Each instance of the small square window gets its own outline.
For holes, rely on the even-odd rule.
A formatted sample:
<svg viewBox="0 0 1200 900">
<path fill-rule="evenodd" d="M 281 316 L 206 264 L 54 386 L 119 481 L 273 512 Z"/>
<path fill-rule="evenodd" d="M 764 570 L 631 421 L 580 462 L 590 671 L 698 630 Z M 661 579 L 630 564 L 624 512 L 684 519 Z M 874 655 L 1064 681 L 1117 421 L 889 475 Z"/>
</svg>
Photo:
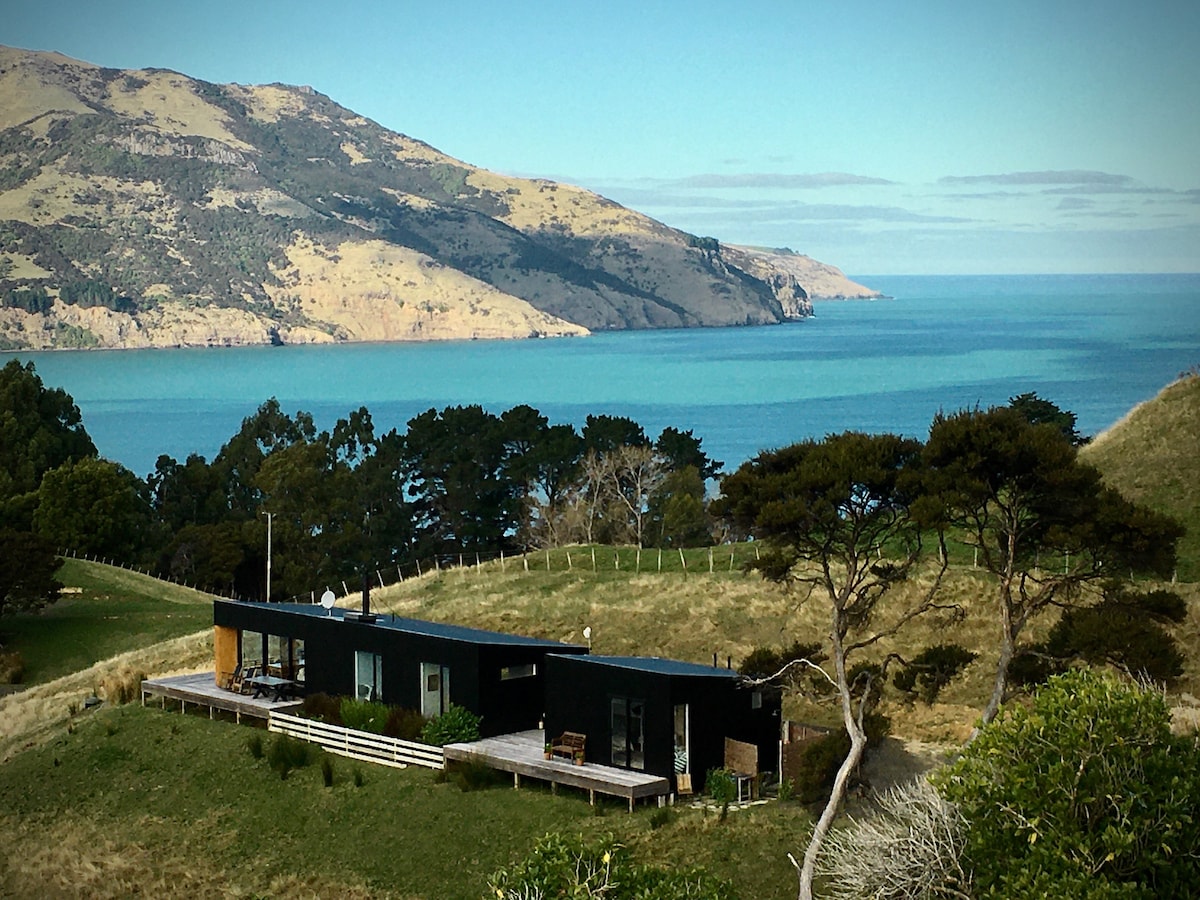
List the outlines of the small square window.
<svg viewBox="0 0 1200 900">
<path fill-rule="evenodd" d="M 533 663 L 527 664 L 502 667 L 500 671 L 500 679 L 503 681 L 533 677 L 537 674 L 537 666 Z"/>
</svg>

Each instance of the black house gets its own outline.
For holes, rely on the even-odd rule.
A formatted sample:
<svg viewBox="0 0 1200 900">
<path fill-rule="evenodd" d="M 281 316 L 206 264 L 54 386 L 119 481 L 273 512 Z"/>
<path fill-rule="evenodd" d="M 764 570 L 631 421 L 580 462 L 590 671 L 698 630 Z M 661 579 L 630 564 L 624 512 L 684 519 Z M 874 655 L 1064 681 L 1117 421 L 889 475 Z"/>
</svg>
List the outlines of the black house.
<svg viewBox="0 0 1200 900">
<path fill-rule="evenodd" d="M 215 601 L 214 610 L 216 672 L 219 677 L 238 666 L 265 665 L 303 684 L 304 691 L 371 699 L 420 711 L 425 716 L 440 715 L 451 702 L 482 716 L 481 731 L 483 737 L 536 728 L 544 712 L 545 667 L 548 654 L 587 654 L 586 647 L 539 639 L 380 614 L 372 615 L 336 608 L 329 610 L 317 605 Z"/>
<path fill-rule="evenodd" d="M 708 770 L 724 766 L 726 737 L 757 746 L 761 769 L 774 769 L 778 751 L 781 699 L 778 690 L 749 687 L 735 671 L 660 658 L 553 654 L 546 657 L 546 732 L 549 738 L 570 731 L 586 734 L 586 759 L 590 762 L 638 770 L 665 777 L 688 772 L 702 784 Z"/>
</svg>

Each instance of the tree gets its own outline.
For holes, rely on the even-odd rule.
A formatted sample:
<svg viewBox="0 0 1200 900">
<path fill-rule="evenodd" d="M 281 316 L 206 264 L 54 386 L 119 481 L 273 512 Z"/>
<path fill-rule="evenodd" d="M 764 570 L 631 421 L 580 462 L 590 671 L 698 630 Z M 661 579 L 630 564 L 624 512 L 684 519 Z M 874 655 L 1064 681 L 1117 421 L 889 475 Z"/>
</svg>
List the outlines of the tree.
<svg viewBox="0 0 1200 900">
<path fill-rule="evenodd" d="M 586 451 L 594 451 L 601 454 L 614 450 L 622 446 L 646 446 L 650 444 L 641 425 L 627 417 L 590 414 L 586 417 L 582 435 Z"/>
<path fill-rule="evenodd" d="M 229 514 L 242 518 L 253 518 L 258 514 L 262 497 L 254 486 L 254 479 L 263 462 L 270 453 L 300 441 L 313 441 L 317 434 L 311 415 L 301 411 L 292 418 L 283 412 L 277 399 L 271 397 L 251 416 L 244 419 L 240 430 L 221 448 L 211 466 L 217 472 Z"/>
<path fill-rule="evenodd" d="M 648 529 L 654 545 L 667 548 L 709 546 L 712 542 L 711 525 L 704 502 L 704 483 L 695 467 L 688 465 L 681 469 L 671 471 L 650 496 L 648 507 L 649 524 Z"/>
<path fill-rule="evenodd" d="M 1161 692 L 1083 668 L 1056 677 L 1034 694 L 1031 705 L 1015 705 L 983 730 L 955 764 L 934 778 L 941 794 L 958 806 L 967 823 L 965 857 L 982 897 L 1190 897 L 1200 895 L 1200 816 L 1196 816 L 1196 797 L 1200 795 L 1200 747 L 1193 738 L 1171 735 L 1170 712 Z"/>
<path fill-rule="evenodd" d="M 36 535 L 5 528 L 0 530 L 0 616 L 37 609 L 58 599 L 63 585 L 54 577 L 63 562 L 56 554 L 52 543 Z"/>
<path fill-rule="evenodd" d="M 830 659 L 834 672 L 826 677 L 835 687 L 850 748 L 838 771 L 827 803 L 815 827 L 799 871 L 801 900 L 810 900 L 817 856 L 844 798 L 848 780 L 863 758 L 867 742 L 865 718 L 878 686 L 872 684 L 878 673 L 870 667 L 860 667 L 861 679 L 850 669 L 851 657 L 896 632 L 915 617 L 935 608 L 933 600 L 946 562 L 927 592 L 909 607 L 892 616 L 890 626 L 874 628 L 871 621 L 882 598 L 906 577 L 921 558 L 921 527 L 911 508 L 919 493 L 920 442 L 893 435 L 871 435 L 849 432 L 760 454 L 724 479 L 715 510 L 768 546 L 758 566 L 766 576 L 780 582 L 802 585 L 828 605 Z"/>
<path fill-rule="evenodd" d="M 1072 412 L 1063 410 L 1052 402 L 1040 397 L 1035 392 L 1026 392 L 1010 399 L 1009 406 L 1031 425 L 1048 424 L 1056 428 L 1068 442 L 1077 447 L 1087 443 L 1088 439 L 1076 430 L 1077 416 Z"/>
<path fill-rule="evenodd" d="M 0 369 L 0 515 L 6 523 L 27 530 L 31 527 L 34 495 L 45 473 L 69 461 L 95 457 L 98 452 L 83 425 L 80 412 L 70 395 L 60 389 L 47 389 L 36 373 L 32 361 L 23 365 L 13 358 Z"/>
<path fill-rule="evenodd" d="M 982 717 L 985 724 L 994 718 L 1006 694 L 1009 668 L 1021 633 L 1030 619 L 1048 607 L 1079 602 L 1083 586 L 1129 572 L 1165 575 L 1171 571 L 1180 530 L 1172 520 L 1130 503 L 1102 483 L 1098 471 L 1078 461 L 1075 448 L 1053 423 L 1031 424 L 1016 409 L 1001 407 L 985 411 L 969 410 L 935 418 L 924 451 L 928 488 L 925 502 L 931 521 L 958 529 L 978 553 L 979 563 L 996 577 L 1000 632 L 999 655 L 993 688 Z"/>
<path fill-rule="evenodd" d="M 153 545 L 154 520 L 145 484 L 126 468 L 107 460 L 86 458 L 68 463 L 46 473 L 37 492 L 37 505 L 33 518 L 34 531 L 58 547 L 129 562 L 135 561 L 143 550 Z"/>
<path fill-rule="evenodd" d="M 672 427 L 668 427 L 663 429 L 655 444 L 655 450 L 668 468 L 673 471 L 681 471 L 689 466 L 695 468 L 701 478 L 706 481 L 717 477 L 725 464 L 721 461 L 711 459 L 701 448 L 701 439 L 695 437 L 692 429 L 681 431 Z"/>
</svg>

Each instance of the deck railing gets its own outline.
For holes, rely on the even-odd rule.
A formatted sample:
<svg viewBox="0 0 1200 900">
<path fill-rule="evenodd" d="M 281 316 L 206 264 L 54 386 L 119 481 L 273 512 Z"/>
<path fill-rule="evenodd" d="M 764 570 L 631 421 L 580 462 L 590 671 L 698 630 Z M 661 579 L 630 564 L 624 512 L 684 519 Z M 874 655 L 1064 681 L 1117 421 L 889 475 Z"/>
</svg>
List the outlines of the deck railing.
<svg viewBox="0 0 1200 900">
<path fill-rule="evenodd" d="M 410 764 L 435 769 L 444 769 L 445 760 L 442 748 L 346 728 L 288 714 L 271 711 L 268 722 L 268 730 L 319 745 L 327 751 L 355 759 L 401 768 Z"/>
</svg>

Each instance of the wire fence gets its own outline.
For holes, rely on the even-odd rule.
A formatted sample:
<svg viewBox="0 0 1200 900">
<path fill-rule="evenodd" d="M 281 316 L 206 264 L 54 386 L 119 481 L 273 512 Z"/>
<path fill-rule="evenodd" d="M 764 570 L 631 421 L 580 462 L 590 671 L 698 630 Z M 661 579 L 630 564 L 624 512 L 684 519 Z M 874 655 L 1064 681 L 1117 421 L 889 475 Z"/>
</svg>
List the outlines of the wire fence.
<svg viewBox="0 0 1200 900">
<path fill-rule="evenodd" d="M 342 598 L 361 592 L 365 576 L 371 590 L 452 572 L 464 577 L 517 573 L 569 573 L 601 576 L 615 574 L 636 575 L 653 573 L 690 575 L 695 574 L 738 574 L 759 557 L 759 547 L 752 542 L 701 548 L 641 548 L 625 546 L 589 545 L 516 551 L 475 551 L 439 554 L 410 562 L 375 566 L 356 576 L 349 576 L 288 598 L 290 602 L 316 603 L 327 589 Z M 66 550 L 59 552 L 61 556 L 104 564 L 164 581 L 217 598 L 240 600 L 249 599 L 228 588 L 222 588 L 128 564 L 117 559 Z"/>
</svg>

